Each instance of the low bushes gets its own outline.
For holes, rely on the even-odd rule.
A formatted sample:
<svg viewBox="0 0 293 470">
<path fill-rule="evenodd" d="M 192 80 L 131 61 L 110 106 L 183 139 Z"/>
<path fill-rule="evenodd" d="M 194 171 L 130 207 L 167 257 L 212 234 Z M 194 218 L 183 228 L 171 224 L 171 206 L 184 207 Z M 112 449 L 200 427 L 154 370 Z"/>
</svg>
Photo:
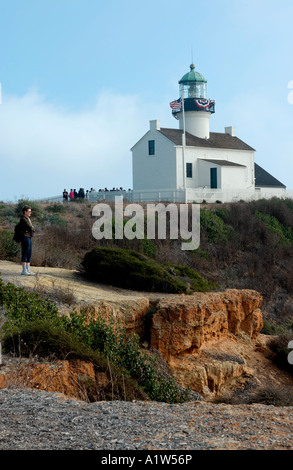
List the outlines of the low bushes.
<svg viewBox="0 0 293 470">
<path fill-rule="evenodd" d="M 185 266 L 173 265 L 169 263 L 160 263 L 143 255 L 133 250 L 129 250 L 118 248 L 95 247 L 85 255 L 82 264 L 83 271 L 86 276 L 95 281 L 112 285 L 124 288 L 146 291 L 155 291 L 175 293 L 190 293 L 196 291 L 208 291 L 216 288 L 215 284 L 206 280 L 206 279 L 195 271 Z"/>
<path fill-rule="evenodd" d="M 152 400 L 159 401 L 164 401 L 170 403 L 179 403 L 188 400 L 189 396 L 189 391 L 180 389 L 174 381 L 173 377 L 163 378 L 158 371 L 156 360 L 145 353 L 141 351 L 138 334 L 128 335 L 124 329 L 113 323 L 106 322 L 102 315 L 96 316 L 92 316 L 84 311 L 79 312 L 81 313 L 72 312 L 68 326 L 71 330 L 76 331 L 80 338 L 95 351 L 99 351 L 108 358 L 110 359 L 113 364 L 128 371 L 133 379 L 135 379 Z"/>
<path fill-rule="evenodd" d="M 221 210 L 211 211 L 205 208 L 201 210 L 200 217 L 201 230 L 206 232 L 207 237 L 210 242 L 221 243 L 230 241 L 234 238 L 236 234 L 233 228 L 223 220 L 227 211 Z"/>
<path fill-rule="evenodd" d="M 20 245 L 13 241 L 14 231 L 2 230 L 0 230 L 0 259 L 3 259 L 13 261 L 20 259 Z"/>
<path fill-rule="evenodd" d="M 124 387 L 133 381 L 134 390 L 141 389 L 140 398 L 145 394 L 152 400 L 173 403 L 183 402 L 189 399 L 189 391 L 179 388 L 173 378 L 162 377 L 158 371 L 156 360 L 141 351 L 138 336 L 129 336 L 119 325 L 108 323 L 104 320 L 102 311 L 99 315 L 92 316 L 84 310 L 78 313 L 74 310 L 67 316 L 59 316 L 57 305 L 48 299 L 41 299 L 37 293 L 29 293 L 23 288 L 16 287 L 12 284 L 5 285 L 0 278 L 0 307 L 4 310 L 6 319 L 1 332 L 4 351 L 23 355 L 64 359 L 80 359 L 93 362 L 96 367 L 102 367 L 103 362 L 112 365 L 107 367 L 107 374 L 111 370 L 119 372 L 124 381 Z"/>
<path fill-rule="evenodd" d="M 222 397 L 218 397 L 214 399 L 214 403 L 224 403 L 234 405 L 262 404 L 263 405 L 284 407 L 287 406 L 293 406 L 293 398 L 290 387 L 285 388 L 281 388 L 277 386 L 271 385 L 265 386 L 258 386 L 255 390 L 251 391 L 246 391 L 246 393 L 236 393 L 232 396 Z"/>
<path fill-rule="evenodd" d="M 257 403 L 266 405 L 281 406 L 293 406 L 293 398 L 289 388 L 288 389 L 284 389 L 274 386 L 269 386 L 267 387 L 261 387 L 253 393 L 249 397 L 246 402 L 250 404 Z"/>
<path fill-rule="evenodd" d="M 108 380 L 96 383 L 94 379 L 87 376 L 83 376 L 79 377 L 76 386 L 80 388 L 81 396 L 88 401 L 107 400 L 144 400 L 148 399 L 147 395 L 138 384 L 136 380 L 133 379 L 120 368 L 116 366 L 100 353 L 91 349 L 75 334 L 67 330 L 51 320 L 42 319 L 31 322 L 24 323 L 20 329 L 13 327 L 4 339 L 4 348 L 22 357 L 33 357 L 49 359 L 51 362 L 57 360 L 73 360 L 77 359 L 87 362 L 91 362 L 94 366 L 95 374 L 104 373 Z"/>
</svg>

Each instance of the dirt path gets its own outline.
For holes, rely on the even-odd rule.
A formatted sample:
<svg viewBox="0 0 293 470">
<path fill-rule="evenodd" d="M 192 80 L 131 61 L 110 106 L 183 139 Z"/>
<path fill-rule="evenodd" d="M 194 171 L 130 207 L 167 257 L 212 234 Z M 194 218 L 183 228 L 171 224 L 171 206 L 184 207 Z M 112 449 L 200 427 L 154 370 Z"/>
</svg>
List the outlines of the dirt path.
<svg viewBox="0 0 293 470">
<path fill-rule="evenodd" d="M 142 293 L 125 290 L 100 284 L 90 282 L 82 278 L 76 271 L 67 269 L 46 267 L 42 267 L 30 268 L 37 276 L 25 276 L 21 275 L 21 264 L 8 261 L 0 260 L 0 277 L 5 283 L 10 282 L 18 286 L 28 287 L 48 291 L 48 293 L 58 290 L 62 290 L 66 293 L 72 293 L 78 304 L 87 303 L 94 303 L 102 300 L 110 302 L 132 302 L 146 296 Z"/>
</svg>

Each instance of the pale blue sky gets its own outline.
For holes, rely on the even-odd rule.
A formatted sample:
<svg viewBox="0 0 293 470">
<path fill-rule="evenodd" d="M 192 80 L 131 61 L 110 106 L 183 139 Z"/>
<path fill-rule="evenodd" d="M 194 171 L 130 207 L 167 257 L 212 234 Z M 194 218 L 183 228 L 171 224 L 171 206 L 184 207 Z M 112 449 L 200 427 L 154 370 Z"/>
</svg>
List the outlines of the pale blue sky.
<svg viewBox="0 0 293 470">
<path fill-rule="evenodd" d="M 179 97 L 178 81 L 189 69 L 192 57 L 197 69 L 208 81 L 208 97 L 216 101 L 216 112 L 210 119 L 210 131 L 223 132 L 225 126 L 235 125 L 237 136 L 256 149 L 256 162 L 286 185 L 288 189 L 293 189 L 293 106 L 287 98 L 291 90 L 288 85 L 293 79 L 293 4 L 292 0 L 161 0 L 17 0 L 0 0 L 0 81 L 2 85 L 2 102 L 0 109 L 0 200 L 15 200 L 21 197 L 36 198 L 60 194 L 64 188 L 132 187 L 131 148 L 148 129 L 150 120 L 159 119 L 162 127 L 178 127 L 178 123 L 171 115 L 169 102 Z"/>
</svg>

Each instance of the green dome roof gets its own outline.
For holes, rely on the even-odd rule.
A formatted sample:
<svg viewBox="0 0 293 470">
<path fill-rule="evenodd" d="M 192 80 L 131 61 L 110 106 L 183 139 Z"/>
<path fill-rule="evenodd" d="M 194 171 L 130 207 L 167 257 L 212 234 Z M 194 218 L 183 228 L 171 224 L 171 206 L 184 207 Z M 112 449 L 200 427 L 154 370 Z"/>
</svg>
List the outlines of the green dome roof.
<svg viewBox="0 0 293 470">
<path fill-rule="evenodd" d="M 200 73 L 195 71 L 195 66 L 196 65 L 192 64 L 190 66 L 190 72 L 186 73 L 181 79 L 179 82 L 179 84 L 187 84 L 191 82 L 202 82 L 207 83 L 207 81 Z"/>
</svg>

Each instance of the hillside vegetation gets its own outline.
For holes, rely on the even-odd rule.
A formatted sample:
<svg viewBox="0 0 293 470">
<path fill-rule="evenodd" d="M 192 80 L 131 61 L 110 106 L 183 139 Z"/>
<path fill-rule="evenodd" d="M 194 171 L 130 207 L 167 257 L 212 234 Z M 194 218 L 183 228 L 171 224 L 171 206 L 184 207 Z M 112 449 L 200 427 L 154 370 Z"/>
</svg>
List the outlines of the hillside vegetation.
<svg viewBox="0 0 293 470">
<path fill-rule="evenodd" d="M 127 240 L 95 240 L 92 235 L 92 227 L 96 218 L 92 217 L 93 204 L 85 202 L 73 202 L 65 204 L 38 204 L 30 201 L 33 210 L 32 220 L 37 229 L 33 245 L 32 265 L 81 269 L 92 250 L 109 248 L 133 250 L 137 259 L 143 255 L 156 267 L 170 265 L 192 270 L 205 284 L 204 289 L 197 286 L 197 290 L 207 290 L 213 288 L 244 288 L 255 289 L 263 295 L 263 311 L 267 332 L 278 332 L 280 328 L 292 326 L 293 316 L 293 200 L 273 198 L 274 199 L 224 204 L 201 205 L 201 238 L 200 247 L 193 251 L 181 251 L 181 240 L 139 239 Z M 21 200 L 17 205 L 0 203 L 0 259 L 20 261 L 20 247 L 12 241 L 14 225 L 18 220 L 22 206 L 26 201 Z M 186 273 L 182 276 L 177 272 L 173 278 L 181 282 Z M 117 268 L 112 270 L 113 277 L 119 273 Z M 111 278 L 107 277 L 106 282 L 111 283 Z M 143 290 L 143 283 L 137 287 Z"/>
<path fill-rule="evenodd" d="M 32 265 L 73 269 L 95 281 L 132 289 L 191 294 L 196 291 L 204 292 L 228 288 L 255 289 L 263 295 L 264 333 L 273 335 L 270 346 L 279 367 L 292 373 L 292 367 L 288 366 L 288 343 L 293 337 L 293 200 L 270 199 L 245 203 L 202 205 L 201 210 L 201 246 L 195 251 L 181 251 L 181 239 L 153 240 L 146 239 L 95 240 L 92 235 L 92 227 L 95 220 L 92 216 L 93 203 L 77 202 L 62 204 L 40 204 L 23 200 L 16 204 L 0 204 L 0 259 L 20 262 L 20 246 L 12 240 L 14 226 L 17 222 L 24 203 L 29 203 L 33 209 L 32 220 L 37 230 L 33 245 Z M 109 378 L 108 387 L 101 390 L 93 383 L 87 383 L 88 399 L 94 401 L 102 399 L 148 399 L 173 403 L 183 402 L 190 399 L 190 391 L 180 388 L 171 377 L 160 373 L 156 360 L 141 350 L 138 336 L 129 337 L 122 328 L 104 322 L 103 315 L 91 319 L 86 312 L 77 313 L 73 308 L 68 316 L 59 316 L 57 305 L 53 301 L 10 284 L 3 284 L 0 273 L 0 319 L 2 324 L 0 336 L 5 352 L 41 358 L 71 359 L 75 358 L 92 362 L 96 372 L 103 371 Z M 252 398 L 272 403 L 271 398 L 264 397 Z"/>
<path fill-rule="evenodd" d="M 105 373 L 109 380 L 106 386 L 102 387 L 95 382 L 88 384 L 87 397 L 90 401 L 105 400 L 119 400 L 148 399 L 173 403 L 183 402 L 189 399 L 190 391 L 183 389 L 176 384 L 172 376 L 165 377 L 159 372 L 155 358 L 148 355 L 141 350 L 138 334 L 128 335 L 125 330 L 115 323 L 106 322 L 103 316 L 103 311 L 91 314 L 85 308 L 78 312 L 73 308 L 68 315 L 60 315 L 57 304 L 47 298 L 43 298 L 37 293 L 29 292 L 10 283 L 4 284 L 0 277 L 0 326 L 0 339 L 5 353 L 14 354 L 20 357 L 28 357 L 53 361 L 57 359 L 64 360 L 70 360 L 77 359 L 92 363 L 96 373 L 101 372 Z"/>
</svg>

